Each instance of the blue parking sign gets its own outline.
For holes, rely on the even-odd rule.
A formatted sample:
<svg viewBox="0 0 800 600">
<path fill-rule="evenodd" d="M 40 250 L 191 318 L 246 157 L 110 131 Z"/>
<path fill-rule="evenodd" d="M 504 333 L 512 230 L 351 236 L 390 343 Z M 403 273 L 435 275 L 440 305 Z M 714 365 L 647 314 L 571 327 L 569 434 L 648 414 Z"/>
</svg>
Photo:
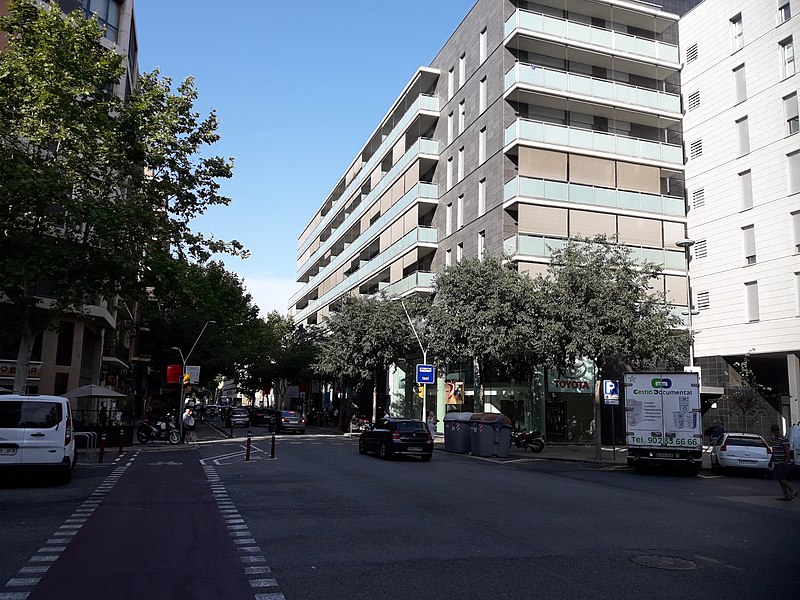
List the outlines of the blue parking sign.
<svg viewBox="0 0 800 600">
<path fill-rule="evenodd" d="M 416 382 L 419 384 L 431 384 L 435 383 L 435 368 L 431 365 L 421 364 L 416 365 Z"/>
<path fill-rule="evenodd" d="M 619 380 L 603 380 L 603 389 L 604 399 L 606 404 L 618 404 L 619 400 Z"/>
</svg>

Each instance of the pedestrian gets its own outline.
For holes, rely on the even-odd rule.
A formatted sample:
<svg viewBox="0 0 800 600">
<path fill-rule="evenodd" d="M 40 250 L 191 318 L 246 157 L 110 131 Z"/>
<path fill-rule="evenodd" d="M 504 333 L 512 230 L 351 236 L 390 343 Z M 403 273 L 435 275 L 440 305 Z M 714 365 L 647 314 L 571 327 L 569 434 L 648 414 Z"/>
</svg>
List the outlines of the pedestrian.
<svg viewBox="0 0 800 600">
<path fill-rule="evenodd" d="M 433 439 L 435 440 L 436 432 L 436 427 L 438 420 L 435 415 L 433 411 L 429 411 L 427 419 L 427 426 L 430 432 Z"/>
<path fill-rule="evenodd" d="M 788 462 L 790 450 L 789 440 L 780 433 L 780 427 L 774 424 L 771 428 L 772 437 L 771 441 L 773 461 L 773 466 L 772 477 L 779 482 L 784 496 L 775 499 L 781 501 L 789 501 L 793 499 L 797 496 L 797 492 L 789 485 L 787 480 L 789 467 Z"/>
<path fill-rule="evenodd" d="M 713 428 L 710 435 L 710 441 L 712 445 L 719 442 L 724 434 L 725 430 L 720 420 L 716 419 L 712 422 Z"/>
<path fill-rule="evenodd" d="M 182 418 L 183 426 L 183 434 L 181 443 L 192 442 L 196 442 L 195 425 L 195 420 L 192 414 L 192 407 L 187 407 Z"/>
<path fill-rule="evenodd" d="M 106 427 L 108 419 L 107 412 L 106 404 L 102 404 L 99 413 L 99 422 L 101 427 Z"/>
</svg>

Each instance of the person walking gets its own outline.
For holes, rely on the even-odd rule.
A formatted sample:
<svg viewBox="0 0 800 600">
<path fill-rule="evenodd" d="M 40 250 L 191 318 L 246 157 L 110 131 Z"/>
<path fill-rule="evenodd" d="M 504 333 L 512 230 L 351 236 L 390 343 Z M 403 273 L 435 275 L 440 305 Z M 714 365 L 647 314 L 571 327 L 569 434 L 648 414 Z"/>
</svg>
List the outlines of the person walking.
<svg viewBox="0 0 800 600">
<path fill-rule="evenodd" d="M 789 485 L 787 479 L 788 475 L 790 446 L 788 439 L 780 433 L 780 427 L 774 424 L 771 428 L 771 443 L 773 459 L 773 466 L 772 477 L 779 482 L 784 496 L 775 499 L 781 501 L 789 501 L 793 499 L 797 496 L 797 492 Z"/>
<path fill-rule="evenodd" d="M 436 427 L 438 420 L 435 415 L 433 411 L 429 411 L 427 419 L 427 426 L 430 432 L 432 437 L 435 442 L 436 431 Z"/>
<path fill-rule="evenodd" d="M 181 443 L 186 443 L 186 441 L 192 442 L 196 441 L 195 428 L 195 420 L 192 414 L 192 407 L 187 407 L 182 418 L 183 426 L 183 434 Z"/>
</svg>

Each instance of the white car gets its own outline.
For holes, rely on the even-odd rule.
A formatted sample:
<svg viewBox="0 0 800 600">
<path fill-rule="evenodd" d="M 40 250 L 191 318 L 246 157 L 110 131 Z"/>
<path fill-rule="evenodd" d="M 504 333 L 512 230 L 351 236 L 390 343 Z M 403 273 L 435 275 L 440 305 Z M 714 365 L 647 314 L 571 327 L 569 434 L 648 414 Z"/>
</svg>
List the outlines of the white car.
<svg viewBox="0 0 800 600">
<path fill-rule="evenodd" d="M 70 481 L 76 460 L 76 455 L 71 408 L 69 400 L 63 397 L 36 395 L 32 396 L 16 395 L 0 395 L 0 470 L 42 470 L 56 473 L 59 481 L 66 484 Z"/>
<path fill-rule="evenodd" d="M 721 473 L 731 470 L 747 470 L 756 471 L 766 475 L 770 473 L 771 469 L 772 449 L 768 442 L 760 435 L 744 433 L 725 433 L 712 447 L 711 460 L 712 472 Z"/>
</svg>

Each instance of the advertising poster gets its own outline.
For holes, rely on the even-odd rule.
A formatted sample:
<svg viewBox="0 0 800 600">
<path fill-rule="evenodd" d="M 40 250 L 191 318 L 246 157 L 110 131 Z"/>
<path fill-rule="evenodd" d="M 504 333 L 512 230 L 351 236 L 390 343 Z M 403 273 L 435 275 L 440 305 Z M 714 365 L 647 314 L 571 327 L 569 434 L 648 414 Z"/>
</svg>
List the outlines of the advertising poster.
<svg viewBox="0 0 800 600">
<path fill-rule="evenodd" d="M 701 446 L 702 436 L 700 418 L 700 391 L 697 373 L 627 373 L 625 377 L 626 419 L 627 442 L 629 446 L 645 446 L 658 445 L 688 448 Z"/>
</svg>

